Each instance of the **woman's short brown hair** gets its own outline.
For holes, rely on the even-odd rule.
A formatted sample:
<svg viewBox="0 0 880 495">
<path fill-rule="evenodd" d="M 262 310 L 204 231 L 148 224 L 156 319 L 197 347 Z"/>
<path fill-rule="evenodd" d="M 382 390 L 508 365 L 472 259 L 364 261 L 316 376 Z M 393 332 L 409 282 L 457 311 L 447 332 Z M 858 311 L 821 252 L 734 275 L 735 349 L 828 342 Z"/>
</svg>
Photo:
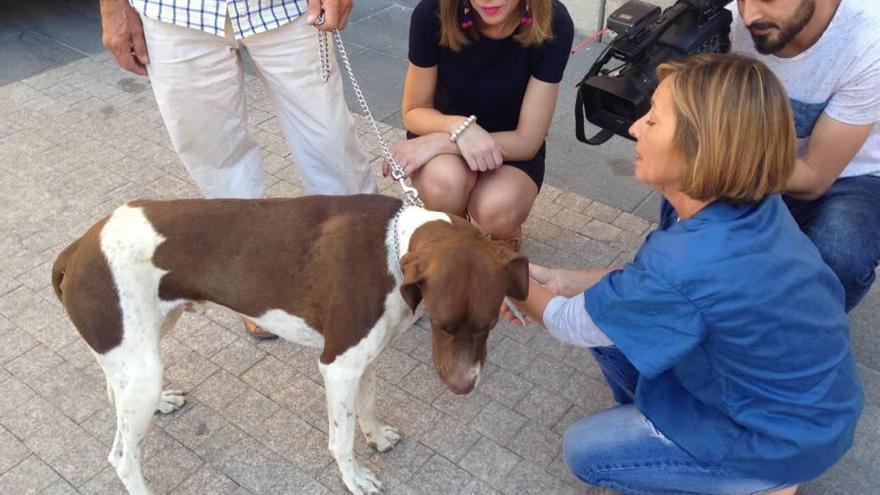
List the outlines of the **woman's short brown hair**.
<svg viewBox="0 0 880 495">
<path fill-rule="evenodd" d="M 695 199 L 707 200 L 715 198 L 736 203 L 756 202 L 773 193 L 782 191 L 793 170 L 796 158 L 795 141 L 796 137 L 789 100 L 783 86 L 767 66 L 756 60 L 740 55 L 715 55 L 701 54 L 661 64 L 657 70 L 659 81 L 670 78 L 676 122 L 675 145 L 684 155 L 686 164 L 682 176 L 682 192 Z"/>
<path fill-rule="evenodd" d="M 471 8 L 474 25 L 466 30 L 461 27 L 461 20 L 463 13 L 463 8 L 461 0 L 439 0 L 440 38 L 440 45 L 457 52 L 464 46 L 478 39 L 479 15 Z M 552 0 L 528 0 L 529 7 L 533 21 L 521 27 L 520 32 L 513 37 L 524 47 L 538 46 L 548 40 L 553 38 L 552 21 L 553 14 Z M 525 9 L 526 0 L 519 0 L 519 10 Z"/>
</svg>

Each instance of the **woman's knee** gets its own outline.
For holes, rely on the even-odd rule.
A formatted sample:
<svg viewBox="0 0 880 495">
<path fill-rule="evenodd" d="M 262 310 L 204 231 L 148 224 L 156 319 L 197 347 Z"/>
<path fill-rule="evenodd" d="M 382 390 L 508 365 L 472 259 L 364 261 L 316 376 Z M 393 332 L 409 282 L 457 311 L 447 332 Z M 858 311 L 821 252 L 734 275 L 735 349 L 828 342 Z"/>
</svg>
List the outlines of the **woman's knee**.
<svg viewBox="0 0 880 495">
<path fill-rule="evenodd" d="M 596 462 L 595 454 L 590 448 L 589 436 L 584 436 L 583 432 L 575 430 L 573 425 L 567 429 L 564 434 L 562 440 L 562 460 L 571 473 L 584 482 L 589 482 L 592 478 Z"/>
<path fill-rule="evenodd" d="M 562 459 L 571 472 L 580 479 L 586 482 L 590 481 L 600 465 L 607 463 L 609 459 L 609 443 L 611 439 L 608 435 L 613 433 L 606 430 L 609 425 L 608 420 L 613 418 L 615 410 L 623 413 L 624 408 L 615 408 L 584 417 L 569 426 L 563 434 L 562 443 Z"/>
<path fill-rule="evenodd" d="M 468 207 L 468 211 L 474 219 L 487 234 L 491 234 L 500 238 L 507 238 L 516 235 L 525 220 L 525 216 L 515 215 L 511 215 L 509 211 L 505 211 L 502 209 L 496 209 L 476 208 Z"/>
<path fill-rule="evenodd" d="M 466 209 L 467 203 L 475 182 L 475 177 L 471 177 L 472 174 L 465 170 L 463 164 L 454 163 L 455 158 L 442 159 L 438 157 L 427 164 L 417 172 L 413 174 L 413 182 L 419 192 L 421 198 L 430 209 L 460 213 Z"/>
<path fill-rule="evenodd" d="M 505 166 L 495 172 L 481 176 L 469 201 L 468 210 L 472 216 L 486 232 L 502 237 L 509 237 L 517 234 L 521 225 L 527 218 L 538 191 L 537 186 L 523 171 L 509 166 Z"/>
<path fill-rule="evenodd" d="M 532 198 L 519 196 L 514 191 L 506 192 L 494 191 L 488 194 L 476 194 L 472 195 L 468 205 L 468 211 L 485 232 L 503 237 L 510 235 L 515 235 L 528 216 L 532 202 Z"/>
<path fill-rule="evenodd" d="M 610 465 L 617 465 L 633 461 L 632 452 L 646 450 L 659 441 L 657 431 L 650 422 L 638 409 L 635 405 L 630 404 L 607 409 L 581 418 L 566 429 L 562 439 L 563 461 L 573 474 L 585 482 L 589 482 L 604 471 Z"/>
<path fill-rule="evenodd" d="M 446 178 L 435 178 L 437 179 L 419 181 L 418 188 L 424 198 L 430 200 L 447 200 L 451 198 L 455 198 L 466 197 L 466 193 L 463 189 L 462 185 L 453 181 L 446 180 Z"/>
</svg>

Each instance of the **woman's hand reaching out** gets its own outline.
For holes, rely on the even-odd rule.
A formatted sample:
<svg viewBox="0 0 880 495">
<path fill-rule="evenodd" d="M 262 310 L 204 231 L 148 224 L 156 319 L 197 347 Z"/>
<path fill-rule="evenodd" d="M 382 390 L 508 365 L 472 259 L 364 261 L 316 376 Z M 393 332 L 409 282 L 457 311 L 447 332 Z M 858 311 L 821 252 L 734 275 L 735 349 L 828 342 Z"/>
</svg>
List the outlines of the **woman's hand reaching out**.
<svg viewBox="0 0 880 495">
<path fill-rule="evenodd" d="M 529 274 L 530 278 L 555 295 L 561 295 L 567 297 L 572 297 L 579 294 L 595 284 L 606 274 L 614 269 L 577 270 L 558 268 L 550 268 L 531 263 L 529 265 Z"/>
<path fill-rule="evenodd" d="M 584 291 L 599 281 L 602 277 L 614 269 L 582 270 L 575 270 L 556 268 L 550 268 L 531 263 L 529 263 L 530 287 L 528 301 L 513 301 L 523 313 L 529 316 L 531 320 L 538 320 L 542 315 L 547 303 L 555 296 L 572 297 Z M 501 315 L 514 325 L 521 326 L 515 314 L 505 302 L 500 311 Z"/>
<path fill-rule="evenodd" d="M 551 294 L 544 297 L 563 295 L 561 288 L 565 282 L 566 275 L 570 271 L 561 269 L 553 269 L 530 263 L 529 269 L 530 284 L 534 290 L 536 283 Z M 500 311 L 501 316 L 505 318 L 515 326 L 522 326 L 526 323 L 534 321 L 525 314 L 525 322 L 521 319 L 519 314 L 522 307 L 516 308 L 511 307 L 512 304 L 518 304 L 518 302 L 508 299 L 506 299 Z"/>
<path fill-rule="evenodd" d="M 562 290 L 565 283 L 566 276 L 561 272 L 567 272 L 567 270 L 549 268 L 537 264 L 529 263 L 529 275 L 531 279 L 538 283 L 554 295 L 565 295 Z"/>
</svg>

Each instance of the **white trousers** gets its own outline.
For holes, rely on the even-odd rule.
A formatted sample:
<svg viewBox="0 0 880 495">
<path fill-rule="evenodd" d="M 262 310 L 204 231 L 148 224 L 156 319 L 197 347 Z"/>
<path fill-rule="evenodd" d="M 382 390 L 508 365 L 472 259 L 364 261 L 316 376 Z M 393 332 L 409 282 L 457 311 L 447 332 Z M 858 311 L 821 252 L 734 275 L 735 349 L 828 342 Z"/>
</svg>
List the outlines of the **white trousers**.
<svg viewBox="0 0 880 495">
<path fill-rule="evenodd" d="M 331 38 L 331 78 L 325 83 L 321 78 L 316 29 L 301 18 L 281 27 L 240 40 L 233 38 L 227 19 L 226 38 L 142 17 L 150 62 L 147 68 L 158 106 L 177 153 L 205 197 L 257 198 L 263 196 L 264 186 L 260 149 L 247 130 L 244 75 L 239 49 L 246 48 L 272 101 L 308 194 L 349 194 L 376 191 L 376 181 L 357 139 L 354 122 L 345 102 L 340 71 L 335 62 Z"/>
</svg>

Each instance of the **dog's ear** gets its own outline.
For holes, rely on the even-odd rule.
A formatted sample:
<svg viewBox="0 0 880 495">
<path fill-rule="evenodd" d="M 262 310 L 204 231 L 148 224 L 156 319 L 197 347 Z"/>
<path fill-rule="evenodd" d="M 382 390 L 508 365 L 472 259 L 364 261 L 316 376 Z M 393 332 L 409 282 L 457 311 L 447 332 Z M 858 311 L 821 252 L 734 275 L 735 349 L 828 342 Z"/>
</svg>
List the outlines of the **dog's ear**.
<svg viewBox="0 0 880 495">
<path fill-rule="evenodd" d="M 413 312 L 422 300 L 422 294 L 420 285 L 424 277 L 422 268 L 417 255 L 411 252 L 404 255 L 400 262 L 403 280 L 400 290 L 401 295 Z"/>
<path fill-rule="evenodd" d="M 529 281 L 528 268 L 529 263 L 527 258 L 523 256 L 517 256 L 510 259 L 506 262 L 505 270 L 507 275 L 507 289 L 506 294 L 511 297 L 518 300 L 525 300 L 528 296 Z"/>
<path fill-rule="evenodd" d="M 507 280 L 506 295 L 518 300 L 525 300 L 528 296 L 529 277 L 528 276 L 528 258 L 518 255 L 516 251 L 510 249 L 509 242 L 495 239 L 490 239 L 492 245 L 495 253 L 498 258 L 504 265 Z"/>
</svg>

